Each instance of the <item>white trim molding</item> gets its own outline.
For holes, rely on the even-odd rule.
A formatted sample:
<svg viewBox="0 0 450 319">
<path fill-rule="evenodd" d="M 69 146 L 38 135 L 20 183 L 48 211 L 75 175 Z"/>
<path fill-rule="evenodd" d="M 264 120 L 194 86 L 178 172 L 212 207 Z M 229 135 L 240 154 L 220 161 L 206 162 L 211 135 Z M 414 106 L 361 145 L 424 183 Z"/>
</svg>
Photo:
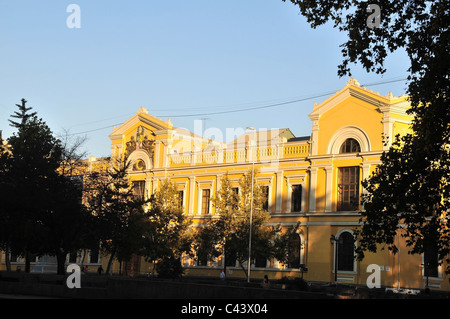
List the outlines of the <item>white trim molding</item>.
<svg viewBox="0 0 450 319">
<path fill-rule="evenodd" d="M 338 274 L 343 275 L 356 275 L 358 272 L 357 264 L 357 260 L 355 257 L 353 263 L 353 268 L 351 271 L 337 270 Z M 350 233 L 353 237 L 354 236 L 354 232 L 352 229 L 348 228 L 343 228 L 338 231 L 335 236 L 338 240 L 342 234 L 346 232 Z M 333 247 L 333 274 L 335 270 L 335 265 L 337 261 L 336 250 L 336 245 L 338 244 L 335 240 Z M 355 253 L 356 243 L 354 243 L 354 247 L 353 251 L 355 255 Z M 339 256 L 339 251 L 338 254 Z"/>
<path fill-rule="evenodd" d="M 356 126 L 345 126 L 336 131 L 330 140 L 327 149 L 327 154 L 339 154 L 341 147 L 345 140 L 352 138 L 356 140 L 359 144 L 362 152 L 367 152 L 371 151 L 371 144 L 367 133 L 362 129 Z"/>
<path fill-rule="evenodd" d="M 301 190 L 301 207 L 299 212 L 305 212 L 305 204 L 306 196 L 305 198 L 306 188 L 306 174 L 299 174 L 297 175 L 289 175 L 285 176 L 287 187 L 287 192 L 286 213 L 293 213 L 292 208 L 292 186 L 295 185 L 301 185 L 302 189 Z"/>
<path fill-rule="evenodd" d="M 133 151 L 130 155 L 127 160 L 127 163 L 129 163 L 128 172 L 132 172 L 133 171 L 133 167 L 138 160 L 142 160 L 145 164 L 145 168 L 144 171 L 147 171 L 152 169 L 153 168 L 153 164 L 152 160 L 146 151 L 142 149 L 138 149 L 138 150 Z"/>
</svg>

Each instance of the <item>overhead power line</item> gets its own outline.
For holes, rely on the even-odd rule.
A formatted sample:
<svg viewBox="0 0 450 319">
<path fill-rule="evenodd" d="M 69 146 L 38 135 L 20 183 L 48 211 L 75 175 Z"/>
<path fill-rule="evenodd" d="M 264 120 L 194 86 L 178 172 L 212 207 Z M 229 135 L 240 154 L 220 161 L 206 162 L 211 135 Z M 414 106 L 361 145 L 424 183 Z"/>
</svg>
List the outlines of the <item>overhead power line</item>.
<svg viewBox="0 0 450 319">
<path fill-rule="evenodd" d="M 121 123 L 116 123 L 118 124 L 114 124 L 99 128 L 94 129 L 81 132 L 74 133 L 68 134 L 67 135 L 67 136 L 71 136 L 85 134 L 89 133 L 106 129 L 110 129 L 113 126 L 117 126 L 123 124 Z"/>
<path fill-rule="evenodd" d="M 176 118 L 183 117 L 196 117 L 210 115 L 228 114 L 233 113 L 249 111 L 261 109 L 265 109 L 296 103 L 318 98 L 331 95 L 337 92 L 339 90 L 327 91 L 329 92 L 324 93 L 303 98 L 296 99 L 290 100 L 283 102 L 268 104 L 260 106 L 250 107 L 233 110 L 229 110 L 212 112 L 196 113 L 179 114 L 161 115 L 157 115 L 160 117 Z M 391 83 L 403 81 L 407 80 L 407 78 L 402 78 L 398 79 L 377 82 L 360 85 L 366 87 L 369 86 L 373 86 Z M 85 134 L 109 128 L 122 124 L 123 123 L 118 123 L 112 125 L 85 131 L 76 133 L 68 134 L 68 136 Z"/>
</svg>

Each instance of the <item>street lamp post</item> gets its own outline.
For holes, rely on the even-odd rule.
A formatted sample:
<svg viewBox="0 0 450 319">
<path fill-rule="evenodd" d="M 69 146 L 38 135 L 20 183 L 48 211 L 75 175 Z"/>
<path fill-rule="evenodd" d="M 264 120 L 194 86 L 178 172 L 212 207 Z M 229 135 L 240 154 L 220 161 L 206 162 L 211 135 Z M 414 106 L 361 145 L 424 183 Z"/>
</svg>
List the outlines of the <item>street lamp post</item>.
<svg viewBox="0 0 450 319">
<path fill-rule="evenodd" d="M 254 181 L 254 152 L 253 154 L 254 148 L 252 148 L 252 175 L 251 202 L 250 217 L 249 234 L 249 238 L 248 259 L 248 263 L 247 268 L 248 266 L 248 272 L 247 281 L 249 284 L 250 280 L 251 262 L 251 247 L 252 227 L 253 206 L 253 201 Z M 256 132 L 255 128 L 251 127 L 247 127 L 248 130 L 252 130 L 254 133 L 254 139 L 253 137 L 254 143 L 256 140 Z"/>
</svg>

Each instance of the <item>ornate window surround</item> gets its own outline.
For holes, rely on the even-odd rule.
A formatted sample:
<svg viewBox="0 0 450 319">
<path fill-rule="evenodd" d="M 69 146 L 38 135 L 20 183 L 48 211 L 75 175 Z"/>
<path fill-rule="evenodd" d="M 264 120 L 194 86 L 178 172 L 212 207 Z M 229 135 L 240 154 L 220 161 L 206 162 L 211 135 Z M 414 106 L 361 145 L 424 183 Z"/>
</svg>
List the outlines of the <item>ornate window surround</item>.
<svg viewBox="0 0 450 319">
<path fill-rule="evenodd" d="M 353 270 L 351 271 L 337 270 L 339 276 L 339 274 L 346 275 L 355 275 L 358 273 L 357 269 L 357 259 L 355 258 L 353 262 Z M 353 230 L 348 228 L 344 228 L 339 230 L 336 235 L 336 238 L 338 238 L 344 233 L 349 233 L 353 236 L 354 235 L 354 231 Z M 333 274 L 335 270 L 335 264 L 337 261 L 338 256 L 336 256 L 336 248 L 335 246 L 339 243 L 335 242 L 334 241 L 333 250 Z M 356 247 L 356 243 L 354 243 L 354 250 Z M 354 252 L 355 254 L 355 249 Z"/>
<path fill-rule="evenodd" d="M 306 191 L 307 187 L 306 182 L 306 174 L 296 174 L 294 175 L 289 175 L 285 176 L 287 188 L 286 209 L 286 213 L 296 213 L 305 212 L 306 210 L 305 201 L 306 203 Z M 292 199 L 292 186 L 294 185 L 301 185 L 302 187 L 301 204 L 301 211 L 297 212 L 292 211 L 291 203 Z"/>
<path fill-rule="evenodd" d="M 146 151 L 142 149 L 138 149 L 138 150 L 133 151 L 130 155 L 127 161 L 129 164 L 128 173 L 137 172 L 132 170 L 134 166 L 138 160 L 142 160 L 145 164 L 145 170 L 151 170 L 153 167 L 153 162 L 152 160 Z"/>
<path fill-rule="evenodd" d="M 366 132 L 360 128 L 356 126 L 346 126 L 337 130 L 332 137 L 329 142 L 327 149 L 327 154 L 336 154 L 336 155 L 340 153 L 340 149 L 342 145 L 347 139 L 352 138 L 356 140 L 359 144 L 361 148 L 361 152 L 369 152 L 371 149 L 371 145 L 370 141 Z"/>
</svg>

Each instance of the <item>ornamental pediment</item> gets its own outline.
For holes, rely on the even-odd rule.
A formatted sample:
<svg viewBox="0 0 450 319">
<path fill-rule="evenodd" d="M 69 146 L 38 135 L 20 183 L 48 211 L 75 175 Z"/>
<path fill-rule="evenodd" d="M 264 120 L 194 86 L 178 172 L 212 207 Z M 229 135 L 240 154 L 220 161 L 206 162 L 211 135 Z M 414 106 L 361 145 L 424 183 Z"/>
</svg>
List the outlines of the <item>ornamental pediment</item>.
<svg viewBox="0 0 450 319">
<path fill-rule="evenodd" d="M 109 136 L 112 141 L 119 140 L 123 139 L 124 136 L 128 137 L 131 133 L 131 135 L 135 134 L 136 127 L 142 126 L 153 133 L 157 131 L 164 130 L 172 129 L 173 126 L 170 120 L 165 121 L 158 118 L 149 114 L 145 108 L 141 107 L 137 113 L 125 122 L 118 127 L 114 127 L 112 132 Z"/>
<path fill-rule="evenodd" d="M 147 129 L 143 126 L 139 126 L 136 130 L 134 134 L 131 135 L 128 140 L 125 144 L 125 151 L 124 155 L 126 161 L 134 151 L 141 150 L 145 151 L 150 158 L 153 159 L 154 155 L 155 141 L 154 134 L 151 130 Z"/>
</svg>

